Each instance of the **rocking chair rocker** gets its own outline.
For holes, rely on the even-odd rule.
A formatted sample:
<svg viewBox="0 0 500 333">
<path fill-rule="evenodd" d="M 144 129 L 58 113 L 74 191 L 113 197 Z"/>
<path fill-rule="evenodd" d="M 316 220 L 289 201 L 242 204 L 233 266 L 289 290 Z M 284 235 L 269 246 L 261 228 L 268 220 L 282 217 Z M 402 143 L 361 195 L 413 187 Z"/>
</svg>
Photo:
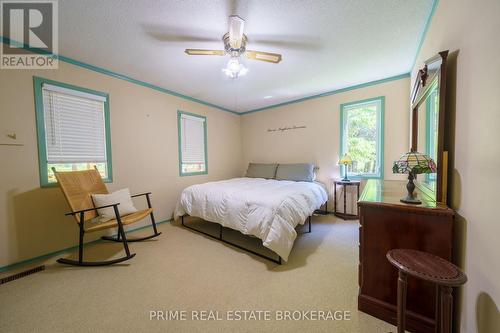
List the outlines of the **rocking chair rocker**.
<svg viewBox="0 0 500 333">
<path fill-rule="evenodd" d="M 55 168 L 52 169 L 61 189 L 72 211 L 64 215 L 74 217 L 79 227 L 79 253 L 78 260 L 73 260 L 64 258 L 60 258 L 56 261 L 63 264 L 82 266 L 100 266 L 109 265 L 125 261 L 134 257 L 136 253 L 130 253 L 128 242 L 142 241 L 156 237 L 162 233 L 157 230 L 150 199 L 150 192 L 134 195 L 131 197 L 145 196 L 147 201 L 148 209 L 140 210 L 129 215 L 121 216 L 118 209 L 119 203 L 98 207 L 94 206 L 91 194 L 108 194 L 108 191 L 97 169 L 81 171 L 61 172 L 57 172 Z M 103 236 L 102 239 L 123 243 L 126 256 L 117 259 L 105 261 L 83 261 L 83 241 L 85 232 L 93 232 L 108 229 L 118 227 L 118 233 L 116 237 Z M 127 239 L 124 230 L 123 226 L 137 222 L 150 215 L 153 231 L 153 235 L 140 238 L 131 239 Z M 100 223 L 89 223 L 90 220 L 98 217 L 97 209 L 109 207 L 113 207 L 115 215 L 115 219 Z"/>
</svg>

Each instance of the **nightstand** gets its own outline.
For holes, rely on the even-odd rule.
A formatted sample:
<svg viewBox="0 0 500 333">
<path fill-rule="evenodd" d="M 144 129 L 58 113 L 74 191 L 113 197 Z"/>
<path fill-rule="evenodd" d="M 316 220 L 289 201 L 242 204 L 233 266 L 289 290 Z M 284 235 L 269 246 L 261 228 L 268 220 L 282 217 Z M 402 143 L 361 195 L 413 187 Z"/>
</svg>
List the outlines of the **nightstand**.
<svg viewBox="0 0 500 333">
<path fill-rule="evenodd" d="M 351 220 L 358 219 L 358 214 L 348 214 L 346 209 L 347 203 L 347 199 L 346 192 L 348 186 L 356 186 L 357 190 L 357 194 L 356 207 L 357 205 L 357 201 L 360 195 L 360 181 L 356 181 L 352 180 L 350 181 L 334 180 L 334 215 L 345 220 Z M 337 204 L 337 186 L 342 186 L 343 190 L 343 212 L 339 212 L 337 209 L 338 205 Z"/>
</svg>

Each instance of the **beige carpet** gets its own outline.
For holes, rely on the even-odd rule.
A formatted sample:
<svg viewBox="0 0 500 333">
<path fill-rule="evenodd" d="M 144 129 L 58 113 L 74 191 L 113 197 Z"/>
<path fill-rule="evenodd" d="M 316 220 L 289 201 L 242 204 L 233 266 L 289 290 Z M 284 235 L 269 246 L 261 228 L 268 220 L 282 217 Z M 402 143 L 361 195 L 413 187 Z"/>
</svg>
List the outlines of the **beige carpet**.
<svg viewBox="0 0 500 333">
<path fill-rule="evenodd" d="M 124 264 L 97 268 L 66 267 L 48 260 L 46 270 L 0 286 L 0 332 L 104 332 L 111 331 L 134 332 L 278 332 L 395 332 L 395 327 L 357 310 L 358 221 L 344 222 L 333 217 L 315 216 L 313 220 L 313 232 L 297 238 L 288 263 L 280 266 L 176 225 L 167 223 L 158 227 L 164 233 L 159 240 L 130 244 L 137 256 Z M 339 321 L 288 320 L 284 321 L 274 320 L 279 311 L 350 311 L 351 320 Z M 98 243 L 87 247 L 88 258 L 104 258 L 122 255 L 120 243 Z M 255 310 L 268 311 L 272 320 L 227 321 L 228 311 Z M 187 321 L 150 320 L 151 310 L 186 311 Z M 191 314 L 217 310 L 221 320 L 210 321 L 192 320 Z M 256 242 L 234 234 L 234 239 L 249 243 Z M 145 234 L 147 230 L 130 233 L 129 237 Z M 215 225 L 192 220 L 214 230 Z"/>
</svg>

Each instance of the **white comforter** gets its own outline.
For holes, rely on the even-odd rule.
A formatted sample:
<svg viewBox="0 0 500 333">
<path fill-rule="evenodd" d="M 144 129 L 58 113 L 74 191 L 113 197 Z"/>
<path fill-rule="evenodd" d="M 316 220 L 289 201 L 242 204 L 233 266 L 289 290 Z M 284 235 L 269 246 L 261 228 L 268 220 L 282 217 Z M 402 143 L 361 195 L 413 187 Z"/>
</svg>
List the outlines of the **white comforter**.
<svg viewBox="0 0 500 333">
<path fill-rule="evenodd" d="M 327 193 L 322 185 L 314 182 L 302 182 L 270 180 L 259 178 L 236 178 L 227 180 L 194 185 L 190 186 L 183 191 L 174 213 L 174 220 L 186 214 L 201 218 L 205 220 L 218 223 L 222 225 L 259 238 L 263 241 L 263 245 L 278 254 L 283 260 L 287 260 L 297 234 L 294 228 L 299 224 L 303 224 L 312 213 L 327 201 Z"/>
</svg>

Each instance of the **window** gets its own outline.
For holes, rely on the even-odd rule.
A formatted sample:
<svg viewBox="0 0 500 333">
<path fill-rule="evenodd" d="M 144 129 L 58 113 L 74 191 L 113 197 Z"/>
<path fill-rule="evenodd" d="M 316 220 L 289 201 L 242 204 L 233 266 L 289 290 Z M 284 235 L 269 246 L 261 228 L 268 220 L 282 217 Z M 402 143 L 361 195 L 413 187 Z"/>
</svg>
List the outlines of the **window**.
<svg viewBox="0 0 500 333">
<path fill-rule="evenodd" d="M 384 112 L 384 96 L 375 98 L 351 103 L 342 104 L 340 112 L 341 138 L 340 157 L 346 153 L 350 156 L 353 162 L 348 172 L 349 176 L 355 178 L 383 178 L 383 134 Z"/>
<path fill-rule="evenodd" d="M 105 182 L 112 182 L 110 133 L 109 114 L 109 102 L 107 94 L 41 78 L 34 76 L 34 83 L 38 138 L 40 177 L 41 187 L 56 185 L 56 180 L 51 167 L 55 167 L 58 171 L 68 171 L 85 170 L 97 167 Z"/>
<path fill-rule="evenodd" d="M 179 159 L 179 168 L 180 176 L 196 175 L 208 173 L 207 156 L 207 130 L 206 117 L 181 111 L 178 111 Z"/>
</svg>

